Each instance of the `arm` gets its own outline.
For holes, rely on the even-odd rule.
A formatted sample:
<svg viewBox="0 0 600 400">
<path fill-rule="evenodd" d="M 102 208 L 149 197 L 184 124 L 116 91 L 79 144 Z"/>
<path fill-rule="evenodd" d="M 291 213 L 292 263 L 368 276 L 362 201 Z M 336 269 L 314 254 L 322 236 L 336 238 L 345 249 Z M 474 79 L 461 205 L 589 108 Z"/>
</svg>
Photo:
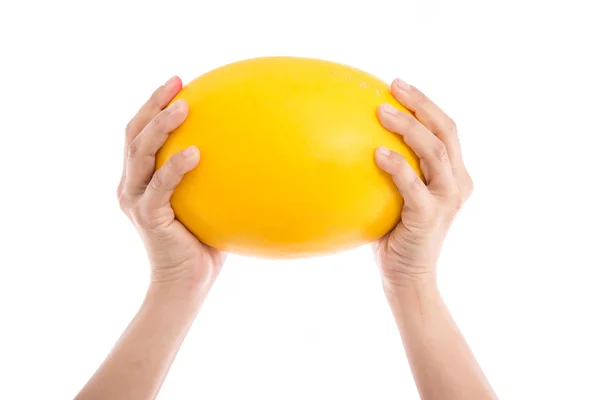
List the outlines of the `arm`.
<svg viewBox="0 0 600 400">
<path fill-rule="evenodd" d="M 422 399 L 496 399 L 494 393 L 440 295 L 434 284 L 420 286 L 416 285 L 387 293 L 388 300 L 401 335 L 410 366 Z"/>
<path fill-rule="evenodd" d="M 424 180 L 420 178 L 404 157 L 385 148 L 377 149 L 376 162 L 381 169 L 390 174 L 404 200 L 400 224 L 375 244 L 375 251 L 382 275 L 383 286 L 397 324 L 420 395 L 425 400 L 481 400 L 496 399 L 495 395 L 449 312 L 438 291 L 436 281 L 436 264 L 445 237 L 456 215 L 473 190 L 473 184 L 464 164 L 454 122 L 420 91 L 397 79 L 392 86 L 392 94 L 411 113 L 403 112 L 389 105 L 381 106 L 378 113 L 382 125 L 390 131 L 399 134 L 419 158 Z"/>
<path fill-rule="evenodd" d="M 166 107 L 182 87 L 181 79 L 174 77 L 155 91 L 126 127 L 124 167 L 117 193 L 121 208 L 131 221 L 141 236 L 150 262 L 151 282 L 144 301 L 138 312 L 101 366 L 77 396 L 77 400 L 100 399 L 112 399 L 144 400 L 155 398 L 193 321 L 220 271 L 225 259 L 225 254 L 200 242 L 175 218 L 170 202 L 173 192 L 185 174 L 197 166 L 200 155 L 198 149 L 191 147 L 176 154 L 155 173 L 154 169 L 156 153 L 165 142 L 169 133 L 181 124 L 187 116 L 187 104 L 179 100 Z"/>
<path fill-rule="evenodd" d="M 202 304 L 204 296 L 178 292 L 168 287 L 150 287 L 144 301 L 139 310 L 107 358 L 76 398 L 81 400 L 94 399 L 151 399 L 155 398 L 188 331 Z"/>
</svg>

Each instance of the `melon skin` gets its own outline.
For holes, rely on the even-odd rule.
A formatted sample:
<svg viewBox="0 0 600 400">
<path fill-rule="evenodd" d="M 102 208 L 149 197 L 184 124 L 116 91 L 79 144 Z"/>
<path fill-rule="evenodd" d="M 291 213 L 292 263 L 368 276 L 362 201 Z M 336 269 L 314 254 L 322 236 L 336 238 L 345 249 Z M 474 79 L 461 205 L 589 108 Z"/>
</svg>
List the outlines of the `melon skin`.
<svg viewBox="0 0 600 400">
<path fill-rule="evenodd" d="M 188 104 L 189 112 L 185 122 L 172 133 L 157 154 L 156 170 L 173 155 L 193 144 L 200 150 L 201 158 L 197 167 L 186 174 L 172 196 L 171 203 L 177 219 L 201 241 L 215 248 L 241 255 L 265 258 L 296 258 L 326 255 L 358 247 L 382 237 L 398 223 L 403 201 L 390 176 L 376 166 L 374 156 L 377 147 L 385 146 L 403 155 L 422 178 L 418 158 L 399 136 L 382 127 L 375 112 L 381 103 L 390 103 L 404 112 L 411 113 L 392 97 L 388 84 L 373 75 L 349 66 L 325 60 L 293 57 L 263 57 L 234 62 L 203 74 L 186 85 L 173 100 L 184 99 Z"/>
</svg>

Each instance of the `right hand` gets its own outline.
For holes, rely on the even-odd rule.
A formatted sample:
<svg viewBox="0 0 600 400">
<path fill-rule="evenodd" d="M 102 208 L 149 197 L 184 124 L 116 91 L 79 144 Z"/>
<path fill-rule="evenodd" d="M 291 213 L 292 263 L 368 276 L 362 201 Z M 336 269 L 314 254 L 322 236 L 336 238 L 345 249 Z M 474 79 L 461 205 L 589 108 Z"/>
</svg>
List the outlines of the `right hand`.
<svg viewBox="0 0 600 400">
<path fill-rule="evenodd" d="M 117 194 L 122 211 L 126 214 L 137 229 L 143 241 L 151 266 L 151 286 L 175 286 L 178 291 L 182 290 L 205 294 L 212 285 L 220 271 L 225 259 L 224 253 L 202 243 L 177 220 L 169 202 L 174 190 L 185 174 L 197 166 L 200 158 L 199 150 L 193 146 L 173 156 L 155 173 L 155 155 L 165 142 L 170 132 L 183 123 L 188 113 L 188 107 L 184 100 L 178 100 L 165 109 L 182 87 L 182 81 L 177 77 L 173 77 L 155 91 L 126 127 L 125 147 L 123 172 Z"/>
</svg>

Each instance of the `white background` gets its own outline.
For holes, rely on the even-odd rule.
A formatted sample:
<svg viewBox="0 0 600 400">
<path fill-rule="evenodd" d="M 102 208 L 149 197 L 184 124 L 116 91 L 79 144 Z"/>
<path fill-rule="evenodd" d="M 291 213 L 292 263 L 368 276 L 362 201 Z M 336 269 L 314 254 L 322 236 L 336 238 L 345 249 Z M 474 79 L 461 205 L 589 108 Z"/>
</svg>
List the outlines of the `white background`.
<svg viewBox="0 0 600 400">
<path fill-rule="evenodd" d="M 501 399 L 600 399 L 600 333 L 599 128 L 599 24 L 593 1 L 327 1 L 131 1 L 127 2 L 3 1 L 0 10 L 1 69 L 0 182 L 1 229 L 0 254 L 0 399 L 67 399 L 75 395 L 103 360 L 140 305 L 148 280 L 145 253 L 133 229 L 118 208 L 115 193 L 120 174 L 124 125 L 155 88 L 176 73 L 186 82 L 229 61 L 264 55 L 289 55 L 325 58 L 359 67 L 389 81 L 398 76 L 423 90 L 457 122 L 468 167 L 477 187 L 446 241 L 439 267 L 443 296 Z M 165 399 L 417 399 L 417 393 L 368 247 L 331 257 L 278 263 L 231 256 L 180 352 L 158 398 Z"/>
</svg>

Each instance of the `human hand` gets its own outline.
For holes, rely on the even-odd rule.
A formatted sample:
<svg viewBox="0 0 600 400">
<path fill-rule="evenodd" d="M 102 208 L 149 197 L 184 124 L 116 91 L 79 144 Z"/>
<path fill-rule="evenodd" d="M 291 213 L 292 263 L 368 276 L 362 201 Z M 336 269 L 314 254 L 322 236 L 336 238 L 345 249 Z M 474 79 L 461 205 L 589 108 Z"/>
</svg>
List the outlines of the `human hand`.
<svg viewBox="0 0 600 400">
<path fill-rule="evenodd" d="M 382 105 L 378 111 L 379 120 L 385 128 L 402 136 L 405 142 L 419 158 L 425 181 L 420 178 L 403 156 L 380 147 L 376 152 L 376 161 L 379 167 L 391 175 L 404 200 L 400 223 L 388 234 L 373 244 L 385 288 L 392 290 L 415 284 L 436 284 L 436 265 L 444 239 L 456 215 L 473 190 L 473 182 L 464 165 L 455 123 L 436 105 L 417 89 L 397 79 L 392 85 L 392 94 L 403 106 L 413 112 L 415 117 L 388 105 Z"/>
<path fill-rule="evenodd" d="M 170 201 L 174 190 L 185 174 L 197 166 L 200 158 L 199 150 L 193 146 L 175 155 L 155 173 L 155 155 L 166 140 L 170 132 L 183 123 L 188 113 L 188 107 L 184 100 L 178 100 L 165 109 L 182 87 L 182 82 L 178 77 L 174 77 L 157 89 L 127 125 L 126 130 L 123 174 L 117 192 L 118 199 L 122 210 L 134 224 L 143 241 L 151 266 L 151 281 L 154 286 L 174 285 L 183 290 L 199 291 L 204 293 L 211 287 L 219 272 L 225 259 L 225 254 L 202 243 L 194 236 L 176 219 Z"/>
</svg>

